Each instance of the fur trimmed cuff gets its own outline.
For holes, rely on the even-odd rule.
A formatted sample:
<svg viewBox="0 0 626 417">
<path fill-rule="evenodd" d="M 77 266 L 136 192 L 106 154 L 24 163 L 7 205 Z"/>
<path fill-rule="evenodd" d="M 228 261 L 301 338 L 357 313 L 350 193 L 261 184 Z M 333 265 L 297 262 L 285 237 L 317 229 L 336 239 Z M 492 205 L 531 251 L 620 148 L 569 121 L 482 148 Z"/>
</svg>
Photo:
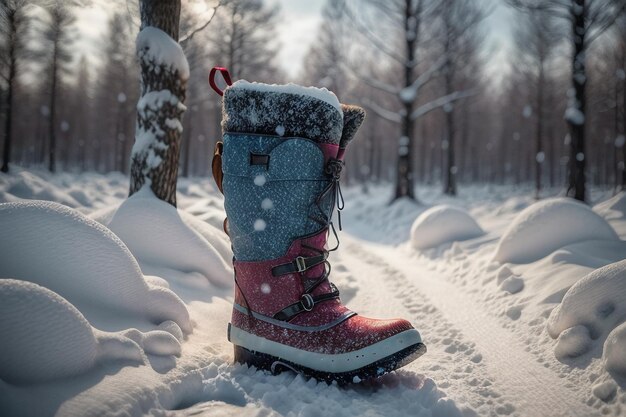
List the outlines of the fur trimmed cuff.
<svg viewBox="0 0 626 417">
<path fill-rule="evenodd" d="M 342 113 L 334 106 L 327 102 L 313 96 L 279 91 L 272 91 L 268 88 L 264 89 L 238 88 L 236 83 L 224 91 L 222 127 L 224 133 L 230 132 L 275 135 L 289 137 L 301 137 L 310 139 L 320 143 L 327 143 L 338 144 L 343 140 L 345 130 Z"/>
<path fill-rule="evenodd" d="M 340 104 L 343 112 L 343 127 L 342 136 L 339 144 L 341 149 L 345 149 L 350 141 L 354 138 L 359 128 L 365 119 L 366 113 L 363 108 L 353 105 Z"/>
</svg>

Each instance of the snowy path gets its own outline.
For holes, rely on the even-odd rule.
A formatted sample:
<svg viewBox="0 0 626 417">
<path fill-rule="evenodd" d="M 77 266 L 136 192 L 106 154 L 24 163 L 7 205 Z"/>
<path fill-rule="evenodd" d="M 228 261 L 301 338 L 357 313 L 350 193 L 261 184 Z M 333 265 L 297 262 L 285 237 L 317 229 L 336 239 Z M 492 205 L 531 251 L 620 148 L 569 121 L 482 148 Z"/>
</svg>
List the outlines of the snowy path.
<svg viewBox="0 0 626 417">
<path fill-rule="evenodd" d="M 348 303 L 356 310 L 369 315 L 401 315 L 411 319 L 422 332 L 429 350 L 427 355 L 410 365 L 408 369 L 427 374 L 459 404 L 465 404 L 481 415 L 564 416 L 595 416 L 599 413 L 584 403 L 585 393 L 541 363 L 525 349 L 526 342 L 503 327 L 497 318 L 491 316 L 461 288 L 454 286 L 436 272 L 429 270 L 416 259 L 412 259 L 403 249 L 369 243 L 344 234 L 340 258 L 341 270 L 345 270 L 361 282 L 359 293 Z"/>
</svg>

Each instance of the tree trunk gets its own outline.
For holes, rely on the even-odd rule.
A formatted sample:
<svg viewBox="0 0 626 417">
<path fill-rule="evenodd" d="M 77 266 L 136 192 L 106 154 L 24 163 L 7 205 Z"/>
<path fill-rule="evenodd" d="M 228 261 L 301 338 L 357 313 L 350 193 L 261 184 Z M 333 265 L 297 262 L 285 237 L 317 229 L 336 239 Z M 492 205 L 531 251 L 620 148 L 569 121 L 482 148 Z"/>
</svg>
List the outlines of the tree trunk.
<svg viewBox="0 0 626 417">
<path fill-rule="evenodd" d="M 585 174 L 586 156 L 585 152 L 586 100 L 586 90 L 585 45 L 586 29 L 585 22 L 588 11 L 587 9 L 586 0 L 573 0 L 571 12 L 572 20 L 572 33 L 574 48 L 572 63 L 573 70 L 572 79 L 574 92 L 573 103 L 569 104 L 570 109 L 575 109 L 577 114 L 581 115 L 580 120 L 570 113 L 568 120 L 571 143 L 571 152 L 569 162 L 569 185 L 566 194 L 571 195 L 576 199 L 584 202 L 586 198 L 585 187 Z"/>
<path fill-rule="evenodd" d="M 626 76 L 622 83 L 622 98 L 623 102 L 622 109 L 622 132 L 626 137 Z M 623 161 L 621 177 L 621 190 L 626 192 L 626 142 L 622 147 L 622 161 Z M 622 69 L 626 72 L 626 39 L 624 39 L 622 45 Z"/>
<path fill-rule="evenodd" d="M 154 61 L 152 54 L 138 52 L 141 70 L 142 88 L 140 102 L 150 93 L 168 92 L 172 94 L 170 100 L 164 100 L 155 107 L 150 108 L 151 111 L 138 111 L 136 145 L 141 134 L 151 135 L 153 139 L 146 149 L 133 149 L 131 167 L 131 180 L 129 196 L 141 189 L 147 182 L 156 197 L 176 207 L 176 184 L 178 172 L 180 145 L 182 132 L 172 121 L 180 123 L 184 109 L 183 103 L 185 99 L 186 91 L 187 74 L 181 74 L 179 69 L 169 67 Z M 160 29 L 176 42 L 178 41 L 181 4 L 180 0 L 140 0 L 141 30 L 150 27 Z"/>
<path fill-rule="evenodd" d="M 414 189 L 413 166 L 412 159 L 414 139 L 414 122 L 411 115 L 413 111 L 414 100 L 404 100 L 404 114 L 402 118 L 401 135 L 397 164 L 397 175 L 394 200 L 405 197 L 415 200 Z M 413 64 L 415 57 L 415 43 L 418 36 L 406 36 L 406 60 L 404 68 L 404 87 L 410 87 L 413 82 Z M 405 17 L 404 21 L 406 34 L 414 31 L 415 35 L 419 33 L 419 24 L 421 8 L 421 0 L 418 4 L 415 14 L 412 9 L 413 0 L 405 0 Z M 415 19 L 414 23 L 415 27 L 411 27 L 411 19 Z"/>
<path fill-rule="evenodd" d="M 51 83 L 49 107 L 50 112 L 49 115 L 49 122 L 48 126 L 49 130 L 49 138 L 50 142 L 49 147 L 49 172 L 55 172 L 56 170 L 56 101 L 58 78 L 58 36 L 55 36 L 55 39 L 53 47 Z"/>
<path fill-rule="evenodd" d="M 451 196 L 455 196 L 457 192 L 456 187 L 456 171 L 457 169 L 455 159 L 455 131 L 453 107 L 449 108 L 444 107 L 446 128 L 447 154 L 446 163 L 442 166 L 444 173 L 444 193 Z M 449 58 L 451 53 L 450 48 L 450 33 L 449 29 L 446 41 L 445 53 L 448 57 L 448 63 L 446 64 L 445 81 L 445 94 L 450 95 L 453 91 L 453 77 L 452 66 Z"/>
<path fill-rule="evenodd" d="M 10 33 L 14 35 L 9 40 L 9 70 L 6 101 L 5 128 L 3 159 L 2 166 L 0 170 L 6 174 L 9 170 L 9 165 L 11 154 L 12 128 L 13 104 L 13 93 L 15 77 L 16 61 L 16 55 L 15 34 L 17 30 L 15 26 L 15 18 L 14 14 L 10 14 L 9 17 L 10 19 L 11 31 Z"/>
<path fill-rule="evenodd" d="M 613 114 L 614 122 L 614 130 L 613 141 L 610 141 L 607 145 L 607 151 L 611 153 L 612 157 L 612 172 L 608 173 L 607 178 L 612 177 L 612 183 L 614 192 L 618 189 L 619 185 L 619 150 L 616 144 L 617 139 L 621 133 L 619 111 L 620 113 L 619 96 L 619 81 L 616 79 L 614 86 L 614 110 Z M 606 167 L 608 172 L 609 168 L 610 167 Z"/>
<path fill-rule="evenodd" d="M 462 104 L 462 109 L 461 138 L 460 160 L 459 167 L 460 169 L 456 172 L 461 172 L 462 176 L 461 181 L 467 181 L 467 151 L 469 140 L 469 105 L 466 99 Z M 500 162 L 504 162 L 504 160 Z M 458 174 L 457 177 L 458 180 Z"/>
<path fill-rule="evenodd" d="M 547 124 L 546 131 L 546 161 L 548 161 L 549 167 L 549 183 L 552 189 L 556 183 L 556 169 L 559 162 L 556 154 L 555 139 L 555 127 L 553 110 L 555 105 L 554 99 L 553 88 L 552 86 L 548 85 L 546 95 L 546 109 L 545 111 Z"/>
<path fill-rule="evenodd" d="M 545 76 L 543 56 L 539 65 L 539 73 L 537 91 L 537 107 L 536 142 L 535 165 L 535 198 L 539 200 L 542 187 L 542 166 L 545 160 L 545 155 L 543 151 L 543 110 L 544 98 Z M 541 160 L 538 155 L 543 155 Z"/>
<path fill-rule="evenodd" d="M 183 176 L 187 178 L 190 176 L 190 159 L 192 143 L 192 123 L 190 119 L 187 124 L 187 132 L 185 132 L 184 139 L 185 144 L 184 149 L 184 159 L 183 172 Z"/>
</svg>

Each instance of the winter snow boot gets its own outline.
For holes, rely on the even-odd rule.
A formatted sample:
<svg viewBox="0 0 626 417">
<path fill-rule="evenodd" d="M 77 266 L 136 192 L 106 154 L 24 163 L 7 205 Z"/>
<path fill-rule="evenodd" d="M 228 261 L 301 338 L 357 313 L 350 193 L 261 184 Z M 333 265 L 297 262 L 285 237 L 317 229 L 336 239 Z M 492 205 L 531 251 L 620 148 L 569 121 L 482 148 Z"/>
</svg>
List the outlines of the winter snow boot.
<svg viewBox="0 0 626 417">
<path fill-rule="evenodd" d="M 291 85 L 271 85 L 238 81 L 222 91 L 214 83 L 215 69 L 210 80 L 215 90 L 223 96 L 223 143 L 218 144 L 214 161 L 214 177 L 224 195 L 227 218 L 225 229 L 230 237 L 234 254 L 235 286 L 234 307 L 227 334 L 234 347 L 236 361 L 277 373 L 288 369 L 322 380 L 350 383 L 381 375 L 411 362 L 426 351 L 419 334 L 408 321 L 400 319 L 385 320 L 369 319 L 352 312 L 341 303 L 338 290 L 329 280 L 330 266 L 328 259 L 327 237 L 334 228 L 332 221 L 334 207 L 343 205 L 339 182 L 345 148 L 366 116 L 362 108 L 339 104 L 335 95 L 324 89 Z"/>
</svg>

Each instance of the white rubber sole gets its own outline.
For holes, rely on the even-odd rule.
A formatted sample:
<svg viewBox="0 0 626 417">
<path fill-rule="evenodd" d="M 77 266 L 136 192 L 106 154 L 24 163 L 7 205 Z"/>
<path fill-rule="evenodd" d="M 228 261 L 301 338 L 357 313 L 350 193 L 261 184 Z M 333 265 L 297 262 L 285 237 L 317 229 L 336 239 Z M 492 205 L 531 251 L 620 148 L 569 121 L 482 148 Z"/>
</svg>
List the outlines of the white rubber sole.
<svg viewBox="0 0 626 417">
<path fill-rule="evenodd" d="M 339 354 L 327 354 L 302 350 L 263 338 L 247 332 L 234 326 L 229 325 L 229 340 L 235 345 L 253 351 L 262 353 L 294 363 L 319 372 L 336 373 L 345 373 L 361 369 L 413 346 L 422 345 L 422 340 L 418 331 L 414 329 L 408 330 L 361 349 L 355 351 Z"/>
</svg>

